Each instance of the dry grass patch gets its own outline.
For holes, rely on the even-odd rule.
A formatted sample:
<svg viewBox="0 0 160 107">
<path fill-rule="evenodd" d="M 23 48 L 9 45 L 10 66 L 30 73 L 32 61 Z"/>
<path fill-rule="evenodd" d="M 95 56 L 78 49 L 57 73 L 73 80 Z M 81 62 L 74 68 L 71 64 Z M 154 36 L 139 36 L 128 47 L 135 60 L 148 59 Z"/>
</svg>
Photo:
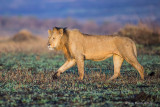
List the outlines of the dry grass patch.
<svg viewBox="0 0 160 107">
<path fill-rule="evenodd" d="M 16 52 L 32 52 L 37 53 L 42 52 L 46 52 L 48 51 L 47 44 L 47 39 L 42 38 L 38 36 L 33 35 L 32 33 L 26 30 L 22 30 L 16 34 L 12 37 L 1 37 L 0 40 L 0 51 L 1 53 Z"/>
</svg>

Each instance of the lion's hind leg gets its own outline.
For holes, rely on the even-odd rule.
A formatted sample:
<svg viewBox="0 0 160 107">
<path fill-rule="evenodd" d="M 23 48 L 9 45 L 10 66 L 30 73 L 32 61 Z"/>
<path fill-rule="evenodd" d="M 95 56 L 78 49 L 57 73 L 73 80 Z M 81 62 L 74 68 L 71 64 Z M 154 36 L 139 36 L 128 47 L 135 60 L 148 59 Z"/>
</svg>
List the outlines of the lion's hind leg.
<svg viewBox="0 0 160 107">
<path fill-rule="evenodd" d="M 125 58 L 125 60 L 129 63 L 136 69 L 138 70 L 136 71 L 138 71 L 140 75 L 142 80 L 144 80 L 144 70 L 142 65 L 140 65 L 136 57 L 137 56 L 131 55 L 130 56 Z"/>
<path fill-rule="evenodd" d="M 109 81 L 115 79 L 119 76 L 120 76 L 120 69 L 122 65 L 124 59 L 120 56 L 115 54 L 116 55 L 113 55 L 114 71 L 114 75 L 109 79 Z"/>
</svg>

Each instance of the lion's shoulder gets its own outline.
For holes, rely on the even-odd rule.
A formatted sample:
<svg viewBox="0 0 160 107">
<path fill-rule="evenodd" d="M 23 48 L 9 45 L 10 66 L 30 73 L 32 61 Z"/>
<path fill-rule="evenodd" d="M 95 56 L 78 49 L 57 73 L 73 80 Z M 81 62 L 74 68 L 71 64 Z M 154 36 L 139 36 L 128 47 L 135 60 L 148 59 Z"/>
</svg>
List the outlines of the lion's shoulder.
<svg viewBox="0 0 160 107">
<path fill-rule="evenodd" d="M 78 38 L 81 39 L 78 37 L 82 37 L 82 33 L 77 29 L 70 29 L 69 28 L 68 33 L 69 38 Z"/>
</svg>

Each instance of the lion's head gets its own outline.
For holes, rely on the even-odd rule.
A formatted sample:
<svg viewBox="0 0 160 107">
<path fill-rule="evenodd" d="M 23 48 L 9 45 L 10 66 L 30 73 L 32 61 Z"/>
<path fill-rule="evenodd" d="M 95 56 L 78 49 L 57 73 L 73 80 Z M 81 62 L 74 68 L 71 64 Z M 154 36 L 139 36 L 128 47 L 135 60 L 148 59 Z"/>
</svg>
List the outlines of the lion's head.
<svg viewBox="0 0 160 107">
<path fill-rule="evenodd" d="M 49 34 L 48 41 L 48 46 L 49 50 L 54 50 L 55 49 L 56 50 L 59 46 L 61 42 L 61 39 L 63 35 L 64 30 L 63 32 L 64 28 L 62 28 L 54 27 L 53 30 L 50 30 L 49 28 L 48 33 Z"/>
</svg>

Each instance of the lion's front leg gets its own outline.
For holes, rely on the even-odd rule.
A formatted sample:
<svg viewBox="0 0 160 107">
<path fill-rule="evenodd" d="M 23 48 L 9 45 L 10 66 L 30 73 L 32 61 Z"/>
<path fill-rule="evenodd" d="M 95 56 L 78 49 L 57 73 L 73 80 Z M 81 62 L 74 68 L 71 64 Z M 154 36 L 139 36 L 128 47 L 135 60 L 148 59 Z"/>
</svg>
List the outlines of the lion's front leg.
<svg viewBox="0 0 160 107">
<path fill-rule="evenodd" d="M 75 65 L 76 62 L 75 59 L 70 60 L 69 61 L 67 60 L 58 70 L 52 77 L 53 79 L 57 79 L 60 75 L 62 73 L 68 69 Z"/>
<path fill-rule="evenodd" d="M 83 80 L 84 74 L 84 60 L 83 56 L 80 56 L 76 58 L 76 60 L 78 68 L 79 78 L 77 79 L 82 80 Z"/>
</svg>

